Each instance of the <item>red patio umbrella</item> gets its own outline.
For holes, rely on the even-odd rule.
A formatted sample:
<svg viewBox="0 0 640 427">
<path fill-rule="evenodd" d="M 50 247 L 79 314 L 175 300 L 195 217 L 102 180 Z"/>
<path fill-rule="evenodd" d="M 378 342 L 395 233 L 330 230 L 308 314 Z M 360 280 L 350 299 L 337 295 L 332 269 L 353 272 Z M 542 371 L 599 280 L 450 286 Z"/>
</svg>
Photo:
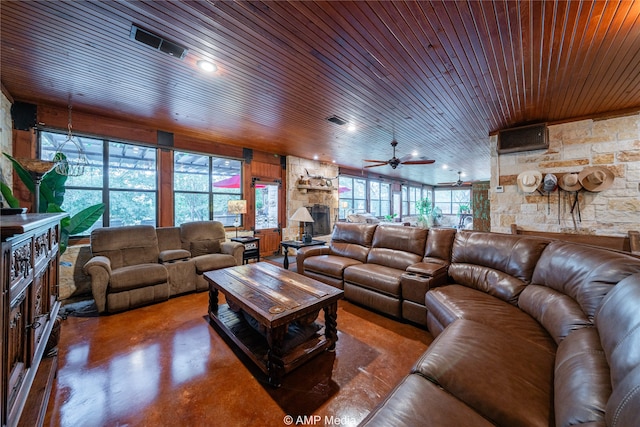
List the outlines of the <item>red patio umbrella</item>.
<svg viewBox="0 0 640 427">
<path fill-rule="evenodd" d="M 217 188 L 240 188 L 241 182 L 241 178 L 239 173 L 230 177 L 213 183 L 213 186 Z M 256 184 L 255 188 L 264 188 L 265 186 L 260 184 Z"/>
</svg>

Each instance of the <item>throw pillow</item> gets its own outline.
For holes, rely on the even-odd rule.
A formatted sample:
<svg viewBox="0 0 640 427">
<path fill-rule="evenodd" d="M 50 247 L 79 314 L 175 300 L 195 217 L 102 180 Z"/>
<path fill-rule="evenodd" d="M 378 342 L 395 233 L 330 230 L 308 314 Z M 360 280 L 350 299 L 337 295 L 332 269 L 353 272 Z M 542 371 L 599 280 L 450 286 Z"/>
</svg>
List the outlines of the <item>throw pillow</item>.
<svg viewBox="0 0 640 427">
<path fill-rule="evenodd" d="M 202 255 L 211 254 L 220 252 L 220 242 L 216 240 L 200 240 L 191 242 L 190 247 L 191 256 L 194 257 Z"/>
</svg>

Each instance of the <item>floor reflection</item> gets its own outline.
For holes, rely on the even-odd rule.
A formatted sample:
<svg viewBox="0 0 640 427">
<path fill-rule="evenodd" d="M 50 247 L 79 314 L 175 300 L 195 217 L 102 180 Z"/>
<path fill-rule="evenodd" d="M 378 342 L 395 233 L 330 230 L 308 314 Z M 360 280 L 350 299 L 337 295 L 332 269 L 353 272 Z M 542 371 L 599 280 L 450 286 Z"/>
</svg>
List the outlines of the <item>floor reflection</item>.
<svg viewBox="0 0 640 427">
<path fill-rule="evenodd" d="M 208 297 L 205 292 L 176 298 L 166 302 L 115 315 L 83 318 L 70 316 L 62 324 L 59 371 L 50 399 L 45 426 L 111 426 L 115 425 L 190 426 L 203 425 L 282 426 L 284 415 L 334 417 L 355 425 L 381 401 L 409 370 L 431 341 L 430 335 L 424 330 L 383 317 L 343 301 L 339 302 L 338 317 L 339 338 L 335 352 L 323 353 L 286 375 L 281 388 L 275 389 L 269 386 L 265 375 L 251 362 L 225 342 L 206 320 Z"/>
</svg>

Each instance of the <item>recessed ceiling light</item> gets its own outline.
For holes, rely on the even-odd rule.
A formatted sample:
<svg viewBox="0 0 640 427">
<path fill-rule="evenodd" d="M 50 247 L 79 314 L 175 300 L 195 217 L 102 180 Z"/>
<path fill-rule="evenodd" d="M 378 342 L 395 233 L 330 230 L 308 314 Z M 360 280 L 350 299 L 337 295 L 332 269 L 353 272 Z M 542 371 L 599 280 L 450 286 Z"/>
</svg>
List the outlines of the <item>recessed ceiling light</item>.
<svg viewBox="0 0 640 427">
<path fill-rule="evenodd" d="M 442 169 L 447 169 L 449 166 L 445 164 L 443 164 L 442 167 Z"/>
<path fill-rule="evenodd" d="M 211 62 L 204 60 L 199 60 L 197 63 L 198 67 L 202 70 L 206 72 L 213 72 L 217 70 L 217 66 Z"/>
<path fill-rule="evenodd" d="M 314 160 L 318 160 L 319 156 L 318 158 L 318 155 L 314 155 L 313 158 Z"/>
<path fill-rule="evenodd" d="M 351 123 L 349 123 L 347 129 L 349 132 L 353 132 L 357 129 L 356 128 L 355 124 Z"/>
</svg>

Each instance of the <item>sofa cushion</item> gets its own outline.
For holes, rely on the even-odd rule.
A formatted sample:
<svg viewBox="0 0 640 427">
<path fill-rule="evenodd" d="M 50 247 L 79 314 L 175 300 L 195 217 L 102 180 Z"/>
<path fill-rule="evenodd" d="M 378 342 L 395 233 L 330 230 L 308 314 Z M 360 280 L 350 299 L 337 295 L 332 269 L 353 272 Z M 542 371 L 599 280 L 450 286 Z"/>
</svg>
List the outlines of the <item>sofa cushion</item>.
<svg viewBox="0 0 640 427">
<path fill-rule="evenodd" d="M 524 290 L 526 283 L 519 279 L 504 272 L 480 265 L 461 263 L 454 263 L 449 266 L 448 272 L 452 282 L 472 288 L 489 294 L 513 305 L 517 304 L 519 294 Z"/>
<path fill-rule="evenodd" d="M 236 266 L 236 260 L 234 256 L 227 254 L 205 254 L 192 258 L 193 261 L 196 267 L 196 272 L 199 274 L 203 274 L 205 272 L 218 269 Z"/>
<path fill-rule="evenodd" d="M 377 224 L 341 223 L 336 223 L 333 231 L 331 240 L 329 244 L 331 254 L 354 259 L 361 262 L 365 262 L 372 240 L 374 232 L 377 227 Z"/>
<path fill-rule="evenodd" d="M 520 280 L 525 283 L 529 283 L 537 262 L 549 241 L 540 238 L 494 233 L 460 230 L 456 234 L 452 250 L 452 263 L 472 264 L 503 272 Z"/>
<path fill-rule="evenodd" d="M 379 225 L 375 231 L 372 242 L 372 248 L 382 248 L 414 254 L 423 258 L 428 229 L 413 227 L 405 227 L 386 225 Z"/>
<path fill-rule="evenodd" d="M 163 265 L 155 263 L 156 264 L 140 264 L 132 266 L 123 267 L 112 271 L 109 284 L 110 291 L 118 292 L 164 283 L 168 282 L 168 274 L 167 270 Z"/>
<path fill-rule="evenodd" d="M 592 324 L 574 299 L 551 288 L 539 285 L 527 285 L 520 295 L 518 301 L 518 307 L 541 323 L 558 344 L 570 333 L 577 329 L 592 326 Z"/>
<path fill-rule="evenodd" d="M 462 319 L 456 321 L 444 330 L 434 341 L 418 361 L 413 371 L 432 381 L 492 422 L 505 426 L 516 426 L 520 425 L 548 427 L 552 418 L 554 353 L 523 339 L 517 335 L 504 333 L 492 327 L 468 320 Z"/>
<path fill-rule="evenodd" d="M 201 240 L 191 241 L 189 250 L 192 257 L 197 257 L 203 255 L 220 253 L 221 249 L 220 241 L 211 239 L 207 239 L 205 240 Z"/>
<path fill-rule="evenodd" d="M 430 228 L 428 231 L 424 257 L 428 260 L 432 258 L 444 260 L 448 263 L 451 258 L 451 254 L 453 243 L 457 230 L 454 228 Z"/>
<path fill-rule="evenodd" d="M 543 252 L 533 274 L 532 283 L 547 286 L 571 297 L 577 302 L 590 321 L 592 321 L 597 309 L 605 295 L 619 282 L 630 275 L 640 272 L 640 259 L 629 255 L 583 245 L 558 241 L 553 241 Z"/>
<path fill-rule="evenodd" d="M 611 381 L 615 388 L 632 370 L 640 365 L 640 273 L 626 278 L 616 285 L 604 299 L 595 319 L 595 323 L 600 333 L 600 339 L 611 369 Z M 640 394 L 640 381 L 638 386 Z"/>
<path fill-rule="evenodd" d="M 181 224 L 180 227 L 180 235 L 183 249 L 190 250 L 190 245 L 192 241 L 203 240 L 216 240 L 221 243 L 226 240 L 226 236 L 224 226 L 220 221 L 194 221 Z"/>
<path fill-rule="evenodd" d="M 112 269 L 117 269 L 122 267 L 147 263 L 157 263 L 159 252 L 158 243 L 155 228 L 150 225 L 141 225 L 137 226 L 132 226 L 108 228 L 98 228 L 91 231 L 91 250 L 93 256 L 105 256 L 110 259 Z"/>
<path fill-rule="evenodd" d="M 453 396 L 430 381 L 417 374 L 410 374 L 403 379 L 378 407 L 358 425 L 363 426 L 414 427 L 427 425 L 433 427 L 465 426 L 486 427 L 493 425 L 474 410 Z"/>
<path fill-rule="evenodd" d="M 555 427 L 567 427 L 580 424 L 591 423 L 605 424 L 604 414 L 607 401 L 611 393 L 611 388 L 609 368 L 595 328 L 582 328 L 571 333 L 560 344 L 556 355 L 554 389 Z"/>
<path fill-rule="evenodd" d="M 362 264 L 360 261 L 350 258 L 334 255 L 320 255 L 318 256 L 313 256 L 305 259 L 303 263 L 305 271 L 310 270 L 308 271 L 319 273 L 342 280 L 345 268 L 353 265 Z"/>
<path fill-rule="evenodd" d="M 191 252 L 183 249 L 168 249 L 160 252 L 159 255 L 159 260 L 164 263 L 191 258 Z"/>
<path fill-rule="evenodd" d="M 414 253 L 388 248 L 378 247 L 370 249 L 367 259 L 367 264 L 376 264 L 402 270 L 406 270 L 406 268 L 422 260 L 422 256 Z"/>
<path fill-rule="evenodd" d="M 441 326 L 446 327 L 458 319 L 465 319 L 484 324 L 494 329 L 519 337 L 524 340 L 534 343 L 549 351 L 555 351 L 556 345 L 545 329 L 533 318 L 516 307 L 483 292 L 459 285 L 448 285 L 429 290 L 426 295 L 425 304 L 430 316 L 434 317 Z M 439 331 L 430 331 L 435 335 Z"/>
<path fill-rule="evenodd" d="M 400 270 L 376 264 L 361 264 L 351 266 L 345 269 L 344 274 L 344 281 L 350 283 L 388 295 L 399 298 L 400 296 L 400 279 L 405 270 Z"/>
</svg>

